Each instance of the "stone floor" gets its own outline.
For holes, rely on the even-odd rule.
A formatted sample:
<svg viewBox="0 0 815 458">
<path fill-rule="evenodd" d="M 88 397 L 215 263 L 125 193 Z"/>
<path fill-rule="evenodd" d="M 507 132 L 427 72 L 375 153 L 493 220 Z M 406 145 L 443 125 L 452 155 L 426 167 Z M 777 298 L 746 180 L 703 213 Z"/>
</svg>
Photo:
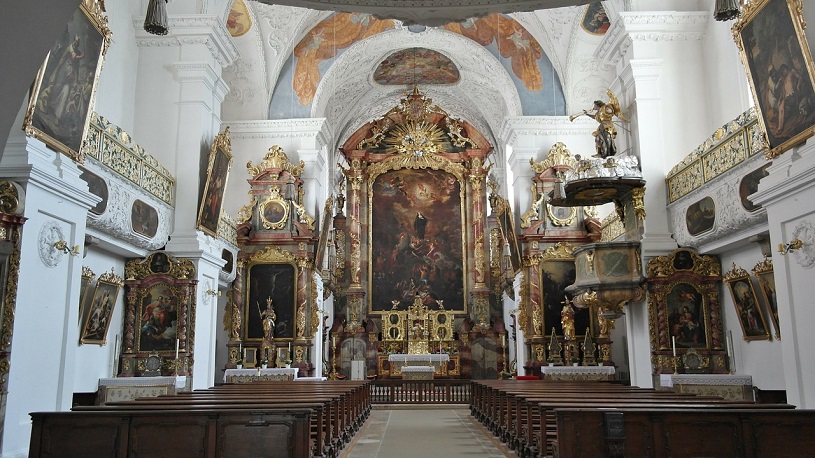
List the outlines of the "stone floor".
<svg viewBox="0 0 815 458">
<path fill-rule="evenodd" d="M 433 406 L 433 408 L 397 408 L 375 409 L 354 439 L 341 453 L 341 458 L 411 458 L 415 457 L 440 458 L 448 458 L 461 456 L 516 457 L 515 453 L 504 446 L 487 430 L 470 416 L 469 409 L 462 406 Z"/>
</svg>

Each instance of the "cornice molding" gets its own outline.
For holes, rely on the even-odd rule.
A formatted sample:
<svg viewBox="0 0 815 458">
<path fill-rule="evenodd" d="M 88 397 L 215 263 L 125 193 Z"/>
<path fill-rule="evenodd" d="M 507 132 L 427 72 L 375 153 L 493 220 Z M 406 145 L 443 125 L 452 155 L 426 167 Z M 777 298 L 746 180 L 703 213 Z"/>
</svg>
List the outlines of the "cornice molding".
<svg viewBox="0 0 815 458">
<path fill-rule="evenodd" d="M 227 67 L 240 57 L 240 52 L 228 32 L 225 25 L 219 17 L 214 15 L 189 15 L 181 16 L 175 15 L 168 18 L 168 26 L 170 33 L 165 36 L 158 36 L 150 34 L 143 30 L 143 18 L 133 18 L 137 46 L 141 48 L 182 46 L 189 45 L 205 45 L 216 61 L 223 67 Z"/>
<path fill-rule="evenodd" d="M 331 134 L 325 118 L 301 118 L 303 119 L 238 121 L 223 123 L 230 127 L 230 135 L 232 139 L 268 139 L 291 138 L 315 138 L 319 147 L 325 146 Z"/>
<path fill-rule="evenodd" d="M 620 16 L 626 31 L 633 41 L 694 41 L 702 39 L 709 17 L 709 12 L 696 11 L 684 12 L 674 11 L 672 12 L 621 12 Z"/>
<path fill-rule="evenodd" d="M 580 136 L 589 135 L 597 128 L 597 123 L 593 119 L 585 118 L 577 118 L 572 122 L 565 116 L 530 116 L 526 117 L 509 117 L 505 118 L 500 131 L 499 138 L 504 144 L 514 145 L 519 137 L 526 136 L 556 135 L 561 136 Z"/>
</svg>

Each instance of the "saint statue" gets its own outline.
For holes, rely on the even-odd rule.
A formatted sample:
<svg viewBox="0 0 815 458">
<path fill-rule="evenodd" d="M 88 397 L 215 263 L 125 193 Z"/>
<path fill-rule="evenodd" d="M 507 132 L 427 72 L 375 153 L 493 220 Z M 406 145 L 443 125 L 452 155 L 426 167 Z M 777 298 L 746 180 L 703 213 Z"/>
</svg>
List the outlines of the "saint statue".
<svg viewBox="0 0 815 458">
<path fill-rule="evenodd" d="M 618 100 L 611 90 L 607 88 L 607 93 L 609 97 L 609 102 L 604 102 L 600 100 L 595 100 L 592 110 L 583 110 L 583 113 L 570 116 L 571 121 L 580 116 L 585 115 L 591 117 L 596 120 L 599 124 L 596 130 L 593 134 L 595 141 L 596 153 L 593 157 L 606 158 L 615 155 L 617 151 L 614 141 L 617 135 L 617 132 L 613 120 L 616 117 L 623 121 L 627 122 L 627 120 L 622 114 Z"/>
<path fill-rule="evenodd" d="M 570 341 L 575 339 L 574 311 L 570 305 L 566 304 L 563 308 L 561 312 L 561 321 L 564 338 L 564 340 Z"/>
<path fill-rule="evenodd" d="M 259 303 L 256 303 L 258 307 L 259 314 L 262 320 L 263 329 L 264 333 L 264 340 L 271 341 L 274 336 L 274 332 L 276 316 L 275 312 L 272 306 L 272 298 L 268 297 L 266 301 L 266 309 L 261 311 Z"/>
</svg>

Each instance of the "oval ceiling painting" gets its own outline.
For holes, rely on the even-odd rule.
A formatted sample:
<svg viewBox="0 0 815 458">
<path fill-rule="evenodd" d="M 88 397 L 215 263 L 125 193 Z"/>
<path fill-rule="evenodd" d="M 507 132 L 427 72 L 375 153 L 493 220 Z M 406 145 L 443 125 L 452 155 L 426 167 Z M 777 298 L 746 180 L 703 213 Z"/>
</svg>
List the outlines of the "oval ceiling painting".
<svg viewBox="0 0 815 458">
<path fill-rule="evenodd" d="M 385 85 L 403 85 L 452 84 L 458 82 L 460 78 L 460 73 L 456 65 L 448 58 L 439 52 L 424 48 L 410 48 L 398 51 L 390 55 L 381 62 L 374 74 L 374 82 Z"/>
</svg>

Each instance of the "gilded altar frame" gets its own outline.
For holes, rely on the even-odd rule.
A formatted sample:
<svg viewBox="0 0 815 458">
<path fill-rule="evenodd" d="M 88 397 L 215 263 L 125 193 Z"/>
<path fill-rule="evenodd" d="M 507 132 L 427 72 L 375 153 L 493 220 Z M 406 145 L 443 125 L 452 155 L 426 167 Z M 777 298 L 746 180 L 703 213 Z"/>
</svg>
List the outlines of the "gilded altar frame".
<svg viewBox="0 0 815 458">
<path fill-rule="evenodd" d="M 743 332 L 744 341 L 765 340 L 771 340 L 770 330 L 765 319 L 752 281 L 747 271 L 734 263 L 731 270 L 725 273 L 723 278 L 732 299 L 736 314 Z"/>
<path fill-rule="evenodd" d="M 146 258 L 130 260 L 125 267 L 126 305 L 122 347 L 120 376 L 143 376 L 148 373 L 147 360 L 152 355 L 159 355 L 163 362 L 160 370 L 163 375 L 188 375 L 194 356 L 194 346 L 196 295 L 195 267 L 189 259 L 178 259 L 162 251 L 149 254 Z"/>
<path fill-rule="evenodd" d="M 262 312 L 265 308 L 267 298 L 272 298 L 272 304 L 276 315 L 274 333 L 272 337 L 276 341 L 291 341 L 296 336 L 297 299 L 296 295 L 298 276 L 297 259 L 295 255 L 276 246 L 271 246 L 253 254 L 246 263 L 246 287 L 244 291 L 244 307 L 245 320 L 243 321 L 242 338 L 244 342 L 261 344 L 264 339 L 262 320 Z"/>
<path fill-rule="evenodd" d="M 724 344 L 721 306 L 719 298 L 719 285 L 722 279 L 720 263 L 716 257 L 698 254 L 695 250 L 688 248 L 679 248 L 666 255 L 653 258 L 647 264 L 648 305 L 652 367 L 653 374 L 674 373 L 679 368 L 685 368 L 681 358 L 691 350 L 698 354 L 700 363 L 699 371 L 705 373 L 728 373 L 728 369 Z"/>
</svg>

